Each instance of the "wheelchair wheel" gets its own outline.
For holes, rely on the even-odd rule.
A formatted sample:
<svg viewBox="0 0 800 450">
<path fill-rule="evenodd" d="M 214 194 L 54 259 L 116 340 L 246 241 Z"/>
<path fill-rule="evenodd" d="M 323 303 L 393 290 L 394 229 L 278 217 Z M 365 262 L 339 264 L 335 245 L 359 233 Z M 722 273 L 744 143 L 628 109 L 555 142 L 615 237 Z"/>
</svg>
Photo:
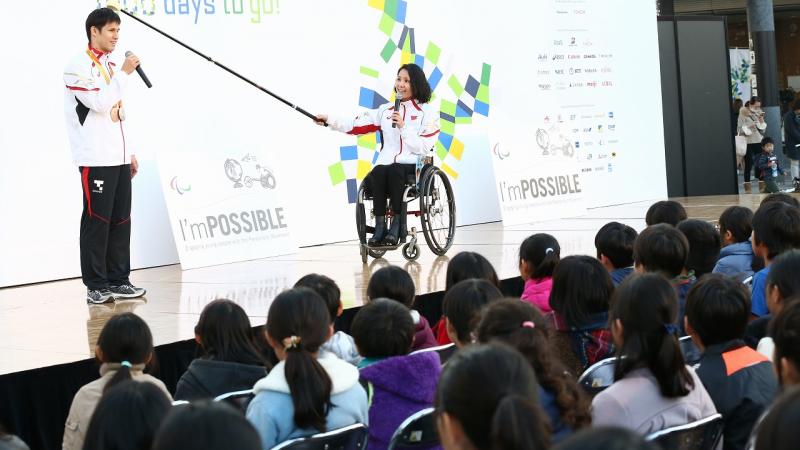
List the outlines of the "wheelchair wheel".
<svg viewBox="0 0 800 450">
<path fill-rule="evenodd" d="M 402 248 L 402 254 L 405 259 L 409 261 L 414 261 L 418 259 L 421 253 L 418 245 L 410 244 L 412 243 L 406 243 Z"/>
<path fill-rule="evenodd" d="M 444 172 L 437 168 L 432 168 L 428 173 L 423 183 L 420 198 L 420 207 L 422 214 L 420 218 L 424 237 L 431 251 L 437 255 L 444 255 L 453 244 L 456 226 L 456 209 L 453 191 L 449 180 Z"/>
<path fill-rule="evenodd" d="M 359 240 L 361 257 L 363 263 L 367 264 L 367 256 L 377 259 L 383 257 L 386 252 L 385 250 L 375 250 L 367 247 L 367 235 L 374 232 L 374 218 L 371 213 L 372 209 L 372 200 L 366 199 L 363 181 L 357 193 L 356 212 L 356 220 L 357 232 Z"/>
<path fill-rule="evenodd" d="M 386 251 L 385 250 L 381 250 L 369 249 L 368 247 L 367 252 L 372 258 L 377 259 L 381 258 L 385 255 Z"/>
</svg>

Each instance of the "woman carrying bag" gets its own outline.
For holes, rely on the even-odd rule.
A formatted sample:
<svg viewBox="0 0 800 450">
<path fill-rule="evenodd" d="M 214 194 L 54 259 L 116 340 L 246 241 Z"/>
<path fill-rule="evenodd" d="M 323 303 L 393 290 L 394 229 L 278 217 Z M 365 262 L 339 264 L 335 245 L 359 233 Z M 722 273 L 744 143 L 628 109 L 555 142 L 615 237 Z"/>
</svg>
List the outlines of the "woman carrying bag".
<svg viewBox="0 0 800 450">
<path fill-rule="evenodd" d="M 744 157 L 744 183 L 750 183 L 753 170 L 754 160 L 755 156 L 761 151 L 760 144 L 767 125 L 764 119 L 764 113 L 761 109 L 761 100 L 757 97 L 752 97 L 748 106 L 743 107 L 740 111 L 737 123 L 737 136 L 745 136 L 747 145 Z M 737 142 L 737 155 L 739 150 Z"/>
</svg>

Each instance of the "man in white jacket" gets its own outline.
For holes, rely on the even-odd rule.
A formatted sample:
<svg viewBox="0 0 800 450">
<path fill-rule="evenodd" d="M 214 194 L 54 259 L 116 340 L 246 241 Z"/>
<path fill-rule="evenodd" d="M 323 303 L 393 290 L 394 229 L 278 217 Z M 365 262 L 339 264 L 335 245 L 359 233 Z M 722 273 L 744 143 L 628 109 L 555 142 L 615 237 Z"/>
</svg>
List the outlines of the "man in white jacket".
<svg viewBox="0 0 800 450">
<path fill-rule="evenodd" d="M 145 291 L 130 284 L 130 238 L 131 180 L 138 170 L 138 162 L 126 146 L 123 124 L 125 117 L 122 96 L 130 75 L 140 63 L 135 55 L 127 56 L 120 70 L 115 70 L 115 65 L 108 57 L 117 44 L 121 19 L 115 12 L 107 8 L 100 8 L 91 12 L 87 18 L 85 27 L 89 45 L 69 62 L 64 71 L 65 118 L 74 162 L 80 170 L 84 206 L 80 229 L 80 255 L 82 279 L 87 288 L 87 302 L 94 304 L 111 302 L 118 298 L 135 298 L 144 295 Z"/>
</svg>

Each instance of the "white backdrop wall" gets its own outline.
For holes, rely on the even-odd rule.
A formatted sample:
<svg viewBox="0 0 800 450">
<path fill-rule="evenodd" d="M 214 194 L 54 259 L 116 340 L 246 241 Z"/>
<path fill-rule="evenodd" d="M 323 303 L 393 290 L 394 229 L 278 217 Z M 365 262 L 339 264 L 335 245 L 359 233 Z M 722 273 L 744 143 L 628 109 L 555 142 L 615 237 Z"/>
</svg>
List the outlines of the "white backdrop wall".
<svg viewBox="0 0 800 450">
<path fill-rule="evenodd" d="M 373 102 L 371 91 L 389 100 L 395 72 L 402 62 L 420 62 L 428 77 L 437 79 L 434 104 L 453 117 L 443 119 L 443 139 L 437 149 L 437 163 L 447 167 L 455 182 L 459 225 L 499 220 L 501 215 L 492 163 L 493 143 L 523 141 L 541 127 L 542 119 L 579 98 L 605 112 L 607 101 L 624 114 L 616 123 L 630 122 L 628 138 L 620 140 L 620 154 L 636 155 L 589 186 L 584 205 L 590 207 L 666 196 L 654 5 L 620 0 L 565 0 L 488 2 L 476 0 L 352 0 L 330 1 L 302 0 L 144 0 L 121 2 L 146 20 L 312 112 L 353 113 Z M 355 238 L 351 199 L 353 189 L 371 165 L 375 138 L 358 139 L 329 131 L 125 16 L 116 58 L 129 49 L 138 53 L 154 86 L 150 91 L 134 79 L 125 98 L 130 139 L 142 166 L 134 184 L 132 262 L 135 268 L 177 263 L 177 253 L 164 201 L 195 193 L 213 171 L 190 169 L 203 161 L 219 161 L 219 177 L 225 177 L 223 161 L 254 156 L 275 174 L 294 239 L 301 246 Z M 86 46 L 82 23 L 97 1 L 53 2 L 32 14 L 30 5 L 9 2 L 0 18 L 0 39 L 9 44 L 0 48 L 4 68 L 0 80 L 7 87 L 0 115 L 0 184 L 2 195 L 0 286 L 78 276 L 78 234 L 81 200 L 78 171 L 71 162 L 62 113 L 62 69 L 67 60 Z M 538 55 L 588 11 L 598 23 L 581 36 L 636 25 L 629 37 L 617 32 L 613 45 L 620 78 L 613 91 L 576 91 L 568 97 L 537 91 Z M 170 161 L 170 173 L 159 173 L 158 160 Z M 176 158 L 183 164 L 178 181 L 173 173 Z"/>
</svg>

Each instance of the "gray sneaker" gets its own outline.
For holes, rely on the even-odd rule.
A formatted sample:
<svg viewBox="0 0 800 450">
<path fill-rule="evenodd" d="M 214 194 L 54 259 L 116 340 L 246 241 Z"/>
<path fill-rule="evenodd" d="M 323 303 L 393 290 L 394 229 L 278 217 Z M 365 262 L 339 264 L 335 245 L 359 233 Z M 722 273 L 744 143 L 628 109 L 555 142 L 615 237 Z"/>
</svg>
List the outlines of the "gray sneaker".
<svg viewBox="0 0 800 450">
<path fill-rule="evenodd" d="M 145 295 L 146 291 L 145 289 L 133 286 L 133 285 L 128 283 L 117 286 L 110 286 L 109 291 L 111 292 L 115 299 L 129 299 L 141 297 Z"/>
<path fill-rule="evenodd" d="M 105 289 L 91 290 L 87 290 L 87 297 L 86 299 L 88 304 L 103 304 L 113 302 L 115 301 L 114 295 L 109 289 Z"/>
</svg>

